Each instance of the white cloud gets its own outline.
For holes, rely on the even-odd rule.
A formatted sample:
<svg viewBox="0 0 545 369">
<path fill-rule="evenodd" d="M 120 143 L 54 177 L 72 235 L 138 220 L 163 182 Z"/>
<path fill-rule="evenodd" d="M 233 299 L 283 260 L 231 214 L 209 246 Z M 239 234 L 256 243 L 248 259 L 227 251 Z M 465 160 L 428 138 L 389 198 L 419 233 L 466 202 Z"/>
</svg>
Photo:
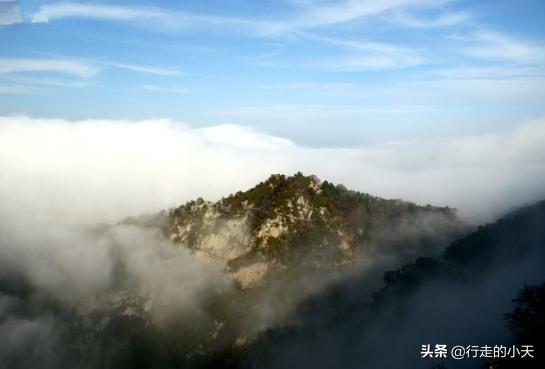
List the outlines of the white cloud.
<svg viewBox="0 0 545 369">
<path fill-rule="evenodd" d="M 535 201 L 545 196 L 545 120 L 538 120 L 501 133 L 442 140 L 394 142 L 352 149 L 307 148 L 254 129 L 233 125 L 197 128 L 165 120 L 131 121 L 36 119 L 25 117 L 1 117 L 0 126 L 0 265 L 5 273 L 16 272 L 40 291 L 85 312 L 93 311 L 101 300 L 112 301 L 112 286 L 117 286 L 120 260 L 123 267 L 123 281 L 140 295 L 152 299 L 151 316 L 167 324 L 172 313 L 202 317 L 209 296 L 228 292 L 231 285 L 217 269 L 194 258 L 183 248 L 176 248 L 151 230 L 125 225 L 94 227 L 99 222 L 115 223 L 127 216 L 164 209 L 200 196 L 213 200 L 239 190 L 246 190 L 273 173 L 293 173 L 299 170 L 359 190 L 385 197 L 459 207 L 462 215 L 483 222 L 515 206 Z M 256 305 L 254 310 L 262 323 L 270 324 L 270 305 Z"/>
<path fill-rule="evenodd" d="M 299 36 L 305 39 L 327 44 L 350 51 L 350 54 L 330 60 L 321 61 L 319 66 L 339 70 L 369 70 L 405 68 L 423 64 L 426 60 L 419 49 L 406 47 L 385 43 L 324 37 L 311 34 L 304 32 L 298 32 Z"/>
<path fill-rule="evenodd" d="M 240 18 L 229 16 L 221 16 L 174 11 L 165 8 L 68 2 L 44 5 L 33 15 L 31 21 L 35 23 L 45 23 L 66 18 L 76 18 L 125 22 L 138 24 L 158 30 L 174 30 L 178 31 L 190 28 L 200 28 L 204 29 L 217 28 L 236 32 L 240 31 L 249 32 L 253 35 L 280 35 L 317 27 L 336 25 L 371 16 L 376 16 L 395 11 L 406 13 L 410 10 L 433 9 L 438 9 L 453 0 L 385 0 L 381 1 L 361 0 L 321 1 L 293 1 L 295 7 L 293 12 L 280 19 L 270 19 L 267 14 L 250 18 Z M 467 14 L 457 13 L 445 13 L 434 19 L 427 19 L 406 15 L 396 23 L 401 26 L 418 27 L 430 27 L 451 25 L 465 20 Z"/>
<path fill-rule="evenodd" d="M 228 145 L 245 149 L 278 150 L 283 147 L 287 149 L 295 147 L 294 143 L 287 139 L 273 136 L 263 133 L 249 127 L 244 127 L 231 124 L 212 126 L 201 129 L 207 139 L 211 144 Z"/>
<path fill-rule="evenodd" d="M 73 3 L 67 2 L 65 3 L 60 3 L 44 5 L 38 11 L 32 15 L 31 21 L 34 23 L 47 23 L 51 21 L 66 18 L 81 18 L 107 20 L 116 21 L 152 21 L 160 23 L 172 21 L 168 13 L 160 9 L 152 8 L 133 7 L 95 4 L 89 3 Z"/>
<path fill-rule="evenodd" d="M 72 121 L 15 117 L 0 118 L 0 197 L 3 208 L 35 216 L 52 214 L 61 215 L 69 222 L 113 222 L 127 216 L 174 206 L 199 196 L 214 200 L 238 190 L 248 189 L 273 173 L 293 173 L 300 170 L 345 185 L 350 188 L 389 198 L 401 198 L 413 201 L 458 207 L 462 215 L 480 221 L 487 220 L 513 207 L 537 200 L 545 194 L 545 120 L 538 120 L 498 134 L 438 140 L 395 142 L 349 149 L 310 148 L 299 146 L 285 139 L 236 125 L 196 128 L 164 120 L 140 121 Z"/>
<path fill-rule="evenodd" d="M 6 81 L 24 86 L 29 89 L 41 88 L 42 87 L 55 87 L 78 88 L 90 86 L 92 82 L 88 79 L 63 79 L 59 78 L 37 77 L 33 77 L 23 76 L 16 74 L 6 74 L 0 76 L 0 80 Z"/>
<path fill-rule="evenodd" d="M 76 76 L 82 78 L 89 78 L 98 73 L 99 69 L 87 63 L 78 60 L 60 59 L 52 59 L 38 58 L 34 59 L 26 58 L 0 58 L 0 74 L 23 72 L 56 72 Z"/>
<path fill-rule="evenodd" d="M 500 60 L 526 64 L 531 64 L 536 63 L 543 64 L 545 61 L 545 47 L 541 44 L 530 41 L 518 39 L 509 35 L 496 32 L 484 31 L 480 31 L 467 36 L 453 36 L 453 38 L 469 44 L 468 46 L 460 48 L 459 51 L 471 57 L 490 60 Z"/>
<path fill-rule="evenodd" d="M 434 17 L 423 17 L 407 12 L 401 11 L 386 15 L 384 19 L 399 26 L 417 28 L 436 28 L 454 26 L 465 22 L 472 18 L 468 12 L 446 12 Z"/>
<path fill-rule="evenodd" d="M 407 68 L 422 64 L 425 60 L 419 57 L 410 55 L 401 55 L 397 54 L 393 55 L 372 53 L 374 54 L 347 57 L 329 60 L 323 62 L 323 66 L 334 70 L 351 71 L 374 70 Z"/>
<path fill-rule="evenodd" d="M 305 10 L 298 20 L 293 23 L 300 27 L 311 27 L 338 24 L 356 20 L 364 17 L 380 15 L 390 11 L 408 9 L 437 8 L 451 1 L 440 0 L 436 1 L 426 0 L 385 0 L 381 1 L 365 0 L 344 0 L 342 1 L 295 1 L 300 5 L 302 5 Z"/>
<path fill-rule="evenodd" d="M 178 12 L 156 7 L 148 7 L 107 5 L 87 3 L 75 3 L 67 2 L 42 6 L 32 17 L 31 22 L 36 23 L 45 23 L 66 18 L 75 18 L 134 23 L 151 29 L 167 31 L 179 31 L 189 28 L 197 28 L 210 29 L 210 27 L 217 27 L 234 30 L 249 30 L 254 33 L 270 33 L 277 32 L 278 25 L 272 23 L 232 17 L 226 17 Z"/>
<path fill-rule="evenodd" d="M 123 69 L 145 74 L 174 77 L 186 74 L 176 69 L 170 69 L 157 67 L 97 60 L 89 61 L 61 58 L 0 58 L 0 80 L 5 82 L 0 92 L 5 94 L 12 93 L 23 93 L 40 91 L 47 87 L 53 87 L 76 88 L 89 86 L 94 76 L 102 69 L 107 67 Z M 148 85 L 143 88 L 149 90 L 182 93 L 186 93 L 189 91 L 178 88 L 171 88 Z M 42 75 L 44 73 L 59 73 L 64 75 L 68 78 L 53 78 Z M 40 72 L 39 76 L 24 75 L 32 72 Z"/>
<path fill-rule="evenodd" d="M 132 64 L 120 63 L 110 62 L 106 62 L 107 65 L 117 68 L 125 69 L 142 73 L 163 76 L 182 76 L 186 74 L 176 69 L 168 69 L 155 67 L 138 65 Z"/>
</svg>

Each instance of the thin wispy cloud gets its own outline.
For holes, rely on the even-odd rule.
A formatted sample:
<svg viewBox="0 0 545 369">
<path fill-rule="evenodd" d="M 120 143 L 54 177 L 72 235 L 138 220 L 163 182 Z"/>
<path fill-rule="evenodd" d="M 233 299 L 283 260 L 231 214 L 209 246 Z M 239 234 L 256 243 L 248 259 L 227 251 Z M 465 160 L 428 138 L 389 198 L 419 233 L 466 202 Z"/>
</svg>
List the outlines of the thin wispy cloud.
<svg viewBox="0 0 545 369">
<path fill-rule="evenodd" d="M 48 87 L 76 88 L 89 86 L 100 71 L 106 68 L 117 68 L 150 75 L 175 77 L 186 75 L 179 70 L 151 66 L 95 60 L 91 61 L 87 60 L 55 57 L 56 58 L 0 58 L 0 81 L 4 82 L 2 94 L 16 94 L 42 91 Z M 182 93 L 182 89 L 171 89 L 172 92 Z M 64 78 L 58 78 L 60 74 Z"/>
<path fill-rule="evenodd" d="M 307 32 L 297 32 L 299 37 L 331 46 L 350 52 L 349 54 L 327 60 L 321 61 L 317 64 L 329 69 L 336 69 L 348 71 L 353 70 L 397 69 L 410 67 L 425 63 L 427 59 L 423 56 L 421 51 L 415 48 L 405 47 L 387 43 L 335 38 L 318 36 Z"/>
<path fill-rule="evenodd" d="M 4 75 L 0 75 L 0 80 L 15 83 L 19 85 L 23 85 L 29 88 L 34 87 L 55 87 L 78 88 L 90 86 L 92 83 L 92 81 L 88 79 L 75 79 L 59 78 L 39 77 L 35 77 L 23 76 L 16 74 L 8 74 Z"/>
<path fill-rule="evenodd" d="M 468 45 L 460 49 L 461 52 L 471 57 L 489 60 L 496 60 L 527 64 L 538 63 L 543 63 L 545 60 L 545 46 L 539 43 L 516 38 L 499 32 L 489 31 L 481 31 L 465 36 L 453 36 L 454 39 L 467 43 Z"/>
<path fill-rule="evenodd" d="M 20 72 L 56 72 L 79 77 L 82 78 L 90 78 L 99 72 L 98 68 L 82 61 L 65 59 L 52 59 L 38 58 L 34 59 L 30 58 L 0 58 L 0 74 Z"/>
<path fill-rule="evenodd" d="M 32 15 L 31 23 L 46 23 L 67 18 L 75 18 L 108 21 L 114 21 L 137 24 L 146 27 L 151 30 L 174 31 L 179 31 L 192 28 L 211 29 L 209 27 L 238 30 L 249 30 L 255 34 L 275 33 L 279 31 L 279 26 L 272 23 L 233 17 L 226 17 L 202 14 L 196 14 L 170 10 L 156 7 L 146 7 L 119 5 L 109 5 L 86 3 L 74 3 L 68 2 L 45 5 Z"/>
<path fill-rule="evenodd" d="M 398 26 L 413 27 L 434 27 L 452 25 L 462 22 L 467 18 L 467 14 L 459 12 L 450 13 L 446 12 L 435 18 L 419 18 L 409 15 L 409 11 L 425 9 L 436 9 L 452 1 L 412 0 L 404 0 L 364 1 L 347 0 L 343 1 L 293 1 L 294 7 L 292 12 L 281 18 L 270 19 L 266 15 L 242 18 L 230 16 L 221 16 L 169 10 L 158 7 L 150 7 L 68 2 L 44 5 L 31 16 L 31 23 L 46 23 L 67 18 L 75 18 L 133 23 L 161 30 L 182 30 L 192 28 L 210 29 L 208 27 L 219 28 L 226 30 L 250 32 L 254 36 L 262 35 L 269 36 L 280 35 L 318 27 L 342 24 L 367 17 L 376 16 L 395 11 L 403 12 L 403 16 L 396 17 Z"/>
<path fill-rule="evenodd" d="M 470 13 L 458 11 L 442 13 L 435 17 L 428 17 L 416 15 L 409 12 L 401 11 L 393 14 L 389 14 L 384 19 L 389 22 L 403 27 L 422 28 L 435 28 L 455 26 L 468 21 L 472 18 Z"/>
<path fill-rule="evenodd" d="M 259 2 L 243 0 L 227 5 L 207 0 L 189 0 L 181 2 L 60 0 L 40 1 L 25 7 L 23 23 L 4 27 L 7 35 L 14 34 L 14 42 L 5 44 L 0 59 L 0 81 L 5 95 L 13 92 L 12 103 L 0 106 L 0 114 L 20 113 L 88 117 L 90 109 L 96 116 L 138 119 L 142 116 L 164 116 L 213 123 L 239 123 L 263 126 L 294 139 L 309 137 L 308 142 L 368 140 L 365 136 L 350 135 L 334 138 L 324 133 L 306 134 L 302 131 L 316 122 L 341 124 L 349 131 L 367 125 L 376 137 L 395 135 L 391 126 L 414 125 L 417 131 L 427 135 L 432 124 L 435 134 L 449 134 L 460 130 L 455 121 L 464 122 L 463 127 L 486 120 L 491 127 L 531 118 L 544 111 L 540 99 L 545 90 L 545 44 L 536 9 L 545 9 L 539 0 L 527 0 L 535 5 L 513 7 L 504 2 L 480 4 L 459 0 L 293 0 Z M 31 95 L 35 90 L 73 99 L 74 104 L 63 108 L 35 103 Z M 45 60 L 64 60 L 86 65 L 86 70 L 67 65 L 52 65 Z M 130 91 L 137 95 L 120 95 L 116 101 L 109 101 L 116 91 Z M 166 98 L 189 93 L 192 99 Z M 88 84 L 97 93 L 92 100 L 88 95 Z M 495 107 L 485 118 L 483 105 Z"/>
<path fill-rule="evenodd" d="M 392 44 L 358 40 L 344 39 L 329 37 L 323 37 L 314 35 L 307 33 L 299 33 L 300 35 L 304 35 L 304 37 L 321 42 L 330 44 L 339 47 L 354 51 L 380 53 L 393 55 L 398 54 L 415 53 L 416 50 L 404 47 L 400 47 Z"/>
<path fill-rule="evenodd" d="M 365 0 L 323 1 L 296 1 L 293 2 L 303 7 L 304 11 L 294 23 L 300 27 L 313 27 L 331 25 L 354 21 L 366 17 L 380 15 L 390 11 L 406 9 L 415 9 L 436 8 L 451 1 L 413 0 L 385 0 L 381 1 Z"/>
<path fill-rule="evenodd" d="M 421 64 L 425 62 L 423 58 L 410 54 L 397 53 L 393 54 L 383 53 L 374 53 L 367 55 L 361 55 L 332 59 L 322 63 L 323 67 L 334 70 L 349 71 L 375 70 L 386 69 L 396 69 L 413 67 Z"/>
<path fill-rule="evenodd" d="M 124 5 L 111 5 L 69 2 L 45 5 L 32 15 L 32 23 L 45 23 L 66 18 L 76 18 L 134 23 L 151 29 L 176 31 L 201 29 L 205 31 L 215 29 L 230 32 L 241 32 L 248 36 L 284 37 L 301 42 L 310 39 L 353 52 L 353 54 L 322 59 L 318 62 L 311 62 L 315 67 L 341 71 L 382 70 L 408 68 L 423 64 L 429 59 L 413 48 L 372 41 L 345 40 L 322 36 L 313 29 L 325 26 L 337 25 L 368 17 L 385 15 L 398 26 L 423 28 L 447 26 L 461 23 L 469 17 L 467 12 L 456 12 L 442 11 L 435 17 L 418 17 L 418 11 L 425 9 L 439 10 L 453 1 L 409 0 L 363 1 L 305 1 L 295 0 L 293 10 L 273 20 L 263 15 L 243 18 L 183 12 L 155 7 L 144 7 Z M 119 67 L 162 75 L 176 75 L 179 73 L 125 64 L 111 64 Z M 257 64 L 264 66 L 277 66 L 283 64 L 268 60 Z"/>
<path fill-rule="evenodd" d="M 99 68 L 91 64 L 79 60 L 63 59 L 56 58 L 52 59 L 38 58 L 40 59 L 24 58 L 0 58 L 0 94 L 28 94 L 43 93 L 49 88 L 77 88 L 89 86 L 93 77 L 99 72 Z"/>
<path fill-rule="evenodd" d="M 176 69 L 168 69 L 156 67 L 131 64 L 108 62 L 104 63 L 112 67 L 124 69 L 142 73 L 163 76 L 182 76 L 186 74 Z"/>
<path fill-rule="evenodd" d="M 160 9 L 139 7 L 108 5 L 85 3 L 75 3 L 68 2 L 64 3 L 60 3 L 44 5 L 36 12 L 31 16 L 31 23 L 46 23 L 65 18 L 81 18 L 116 21 L 154 21 L 160 23 L 169 22 L 173 19 L 166 12 Z"/>
</svg>

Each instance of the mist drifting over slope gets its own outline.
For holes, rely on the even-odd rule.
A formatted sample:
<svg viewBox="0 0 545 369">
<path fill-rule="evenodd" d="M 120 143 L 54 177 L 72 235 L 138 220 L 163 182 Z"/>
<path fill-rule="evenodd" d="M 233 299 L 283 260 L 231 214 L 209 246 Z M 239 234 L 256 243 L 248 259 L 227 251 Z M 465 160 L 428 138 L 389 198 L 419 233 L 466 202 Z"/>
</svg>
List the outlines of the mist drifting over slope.
<svg viewBox="0 0 545 369">
<path fill-rule="evenodd" d="M 92 120 L 72 121 L 23 117 L 2 117 L 0 121 L 0 261 L 1 279 L 22 278 L 19 284 L 32 286 L 31 292 L 0 297 L 0 332 L 13 332 L 0 343 L 0 361 L 20 367 L 58 367 L 71 365 L 63 351 L 65 323 L 45 308 L 51 297 L 68 309 L 77 308 L 81 299 L 104 298 L 119 282 L 119 270 L 123 271 L 123 283 L 154 299 L 151 315 L 165 321 L 171 310 L 184 312 L 198 321 L 211 294 L 227 291 L 232 287 L 220 272 L 196 260 L 183 250 L 173 251 L 169 244 L 152 231 L 128 225 L 118 225 L 104 230 L 95 226 L 105 223 L 113 224 L 128 216 L 164 209 L 198 197 L 214 200 L 233 192 L 246 189 L 273 173 L 306 172 L 377 196 L 458 207 L 462 218 L 470 222 L 489 221 L 506 210 L 543 197 L 545 187 L 545 120 L 532 121 L 500 134 L 431 141 L 394 142 L 358 148 L 335 149 L 302 147 L 289 140 L 242 126 L 229 125 L 198 128 L 167 120 L 125 121 Z M 29 355 L 30 347 L 38 348 Z"/>
<path fill-rule="evenodd" d="M 169 120 L 124 121 L 89 120 L 73 121 L 19 117 L 0 117 L 0 203 L 1 233 L 0 256 L 6 266 L 23 273 L 40 286 L 66 295 L 88 293 L 111 286 L 115 261 L 112 253 L 119 252 L 130 261 L 144 251 L 152 267 L 141 267 L 145 277 L 136 268 L 132 276 L 138 280 L 154 280 L 155 271 L 168 270 L 170 264 L 179 262 L 195 272 L 194 278 L 173 278 L 200 283 L 201 269 L 183 260 L 171 261 L 184 255 L 169 255 L 157 247 L 151 251 L 145 249 L 152 234 L 126 228 L 115 234 L 99 235 L 87 229 L 101 223 L 116 223 L 125 217 L 167 208 L 198 197 L 212 200 L 251 186 L 272 173 L 291 173 L 301 170 L 378 196 L 457 207 L 462 219 L 481 222 L 491 220 L 494 215 L 543 197 L 545 186 L 545 120 L 533 121 L 501 134 L 478 136 L 431 142 L 398 142 L 359 148 L 338 149 L 301 147 L 290 141 L 245 127 L 232 125 L 197 128 Z M 210 277 L 216 287 L 221 276 Z"/>
<path fill-rule="evenodd" d="M 545 277 L 545 200 L 535 205 L 518 210 L 453 242 L 442 255 L 434 258 L 422 257 L 384 275 L 385 286 L 374 293 L 372 305 L 368 300 L 371 291 L 369 274 L 363 273 L 340 283 L 300 308 L 296 324 L 267 332 L 249 355 L 245 368 L 356 368 L 388 369 L 403 368 L 542 368 L 543 331 L 526 344 L 535 345 L 535 359 L 517 361 L 510 358 L 500 364 L 479 356 L 456 361 L 453 357 L 425 359 L 420 355 L 421 344 L 442 342 L 450 347 L 457 345 L 509 345 L 514 341 L 504 314 L 512 311 L 515 297 L 524 286 L 542 284 Z M 526 322 L 535 327 L 543 316 L 543 311 L 537 311 Z"/>
</svg>

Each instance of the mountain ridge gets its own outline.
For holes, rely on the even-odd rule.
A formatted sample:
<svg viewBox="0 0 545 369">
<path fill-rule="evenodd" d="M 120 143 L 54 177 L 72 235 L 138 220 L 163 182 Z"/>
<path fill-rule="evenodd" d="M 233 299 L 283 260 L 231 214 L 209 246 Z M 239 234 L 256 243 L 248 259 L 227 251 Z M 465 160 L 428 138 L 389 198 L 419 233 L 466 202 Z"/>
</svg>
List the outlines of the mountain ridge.
<svg viewBox="0 0 545 369">
<path fill-rule="evenodd" d="M 161 212 L 155 216 L 124 220 L 128 223 L 159 225 L 164 235 L 175 243 L 184 245 L 198 257 L 216 264 L 243 288 L 255 287 L 267 274 L 284 271 L 294 265 L 305 268 L 333 270 L 353 264 L 354 259 L 373 251 L 384 243 L 396 244 L 407 243 L 435 243 L 438 233 L 443 233 L 440 238 L 445 239 L 460 231 L 461 226 L 454 209 L 447 207 L 421 206 L 405 201 L 384 199 L 364 193 L 353 191 L 327 181 L 322 182 L 315 176 L 306 176 L 299 172 L 292 176 L 274 174 L 247 191 L 239 191 L 216 202 L 205 201 L 201 198 Z M 403 234 L 409 228 L 411 235 Z"/>
</svg>

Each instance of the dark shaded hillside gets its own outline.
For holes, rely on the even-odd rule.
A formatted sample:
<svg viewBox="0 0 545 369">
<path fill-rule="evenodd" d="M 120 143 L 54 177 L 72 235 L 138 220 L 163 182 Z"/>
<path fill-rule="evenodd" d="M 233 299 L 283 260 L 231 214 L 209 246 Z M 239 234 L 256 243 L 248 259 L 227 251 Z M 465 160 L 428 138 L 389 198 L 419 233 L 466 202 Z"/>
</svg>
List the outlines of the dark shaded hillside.
<svg viewBox="0 0 545 369">
<path fill-rule="evenodd" d="M 540 285 L 525 286 L 513 301 L 515 306 L 509 313 L 505 314 L 506 319 L 513 338 L 513 342 L 518 345 L 526 345 L 530 343 L 534 345 L 534 359 L 530 361 L 522 358 L 513 359 L 509 358 L 491 359 L 486 362 L 489 368 L 498 369 L 533 368 L 538 369 L 545 367 L 545 355 L 543 350 L 545 349 L 545 282 Z"/>
<path fill-rule="evenodd" d="M 545 248 L 545 202 L 541 202 L 536 205 L 525 208 L 499 219 L 496 223 L 478 227 L 476 231 L 452 243 L 444 252 L 443 256 L 439 258 L 419 258 L 414 263 L 408 264 L 397 270 L 385 274 L 386 287 L 377 293 L 376 302 L 380 303 L 381 299 L 390 298 L 398 293 L 403 294 L 432 278 L 445 278 L 449 280 L 470 281 L 477 279 L 491 270 L 499 268 L 505 268 L 523 261 L 531 262 L 532 258 L 542 256 Z"/>
<path fill-rule="evenodd" d="M 246 354 L 243 366 L 255 368 L 330 368 L 334 367 L 353 368 L 430 368 L 435 365 L 442 365 L 447 368 L 478 368 L 485 364 L 483 359 L 452 360 L 448 359 L 422 359 L 420 355 L 421 345 L 427 344 L 468 345 L 507 345 L 517 342 L 510 333 L 504 315 L 513 309 L 512 300 L 526 284 L 542 283 L 545 279 L 545 201 L 536 205 L 519 210 L 452 243 L 441 257 L 424 257 L 384 275 L 385 286 L 375 293 L 372 302 L 366 297 L 370 290 L 364 274 L 336 286 L 323 295 L 308 302 L 300 310 L 295 325 L 267 332 Z M 502 362 L 505 367 L 539 367 L 539 361 L 526 361 L 508 365 L 509 361 Z M 538 309 L 532 319 L 542 322 L 545 311 Z M 526 342 L 539 346 L 540 342 Z"/>
</svg>

